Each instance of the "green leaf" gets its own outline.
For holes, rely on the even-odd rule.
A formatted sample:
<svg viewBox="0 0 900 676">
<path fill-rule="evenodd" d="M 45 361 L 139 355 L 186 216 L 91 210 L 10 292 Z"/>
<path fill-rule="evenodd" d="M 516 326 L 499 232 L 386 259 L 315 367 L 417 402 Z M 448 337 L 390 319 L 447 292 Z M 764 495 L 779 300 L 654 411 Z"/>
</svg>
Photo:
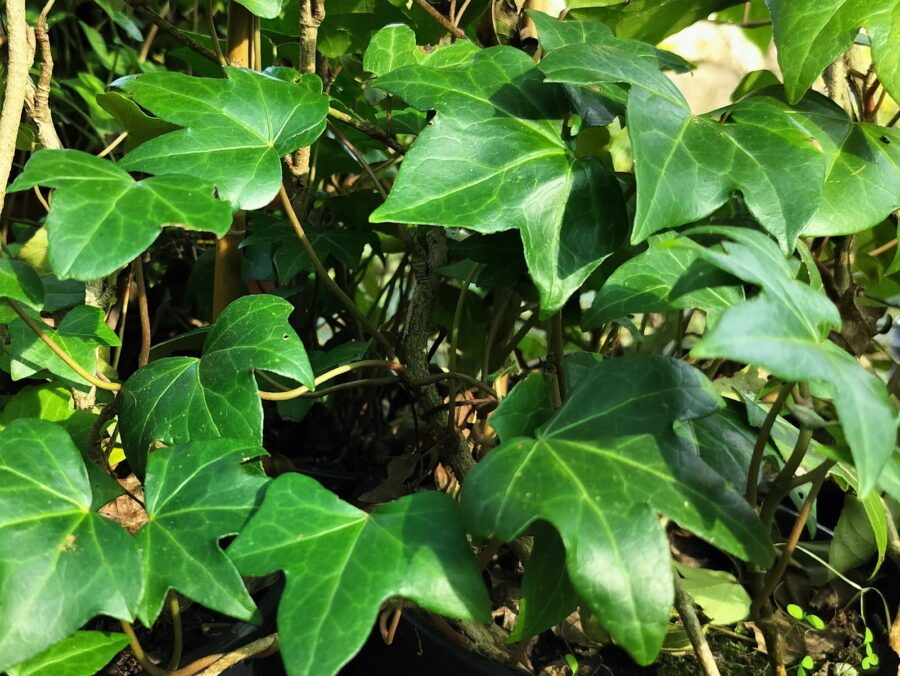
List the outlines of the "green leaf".
<svg viewBox="0 0 900 676">
<path fill-rule="evenodd" d="M 142 556 L 145 591 L 138 610 L 138 617 L 145 626 L 151 627 L 159 615 L 169 589 L 174 589 L 210 609 L 246 621 L 252 618 L 256 609 L 236 569 L 219 546 L 220 537 L 237 534 L 257 505 L 268 479 L 249 471 L 241 462 L 264 455 L 265 451 L 256 444 L 230 439 L 217 439 L 157 450 L 149 456 L 145 484 L 145 502 L 149 520 L 135 535 Z"/>
<path fill-rule="evenodd" d="M 258 17 L 268 19 L 277 17 L 282 11 L 285 4 L 285 0 L 239 0 L 240 4 L 247 8 L 253 14 Z"/>
<path fill-rule="evenodd" d="M 518 436 L 531 436 L 552 416 L 552 407 L 549 388 L 543 373 L 534 373 L 514 386 L 508 396 L 503 399 L 497 409 L 490 418 L 490 423 L 501 440 L 513 439 Z"/>
<path fill-rule="evenodd" d="M 826 158 L 808 132 L 795 124 L 783 103 L 768 97 L 749 98 L 715 113 L 695 116 L 677 87 L 659 70 L 668 64 L 657 49 L 641 42 L 608 38 L 604 41 L 569 45 L 551 52 L 539 65 L 549 81 L 580 85 L 631 84 L 628 100 L 628 125 L 635 161 L 637 202 L 632 242 L 640 242 L 655 232 L 703 219 L 731 199 L 734 190 L 740 190 L 750 210 L 784 247 L 791 247 L 814 212 L 821 196 Z M 539 28 L 555 20 L 535 14 Z"/>
<path fill-rule="evenodd" d="M 597 293 L 591 307 L 583 314 L 582 327 L 586 330 L 600 328 L 607 323 L 637 313 L 665 312 L 672 309 L 697 308 L 713 314 L 732 306 L 743 300 L 743 292 L 730 278 L 708 263 L 696 252 L 685 248 L 668 246 L 671 242 L 666 238 L 656 238 L 650 242 L 649 248 L 624 263 L 611 274 Z"/>
<path fill-rule="evenodd" d="M 129 644 L 129 639 L 125 634 L 94 631 L 78 631 L 29 660 L 7 670 L 9 676 L 91 676 L 102 671 L 103 667 L 117 654 Z"/>
<path fill-rule="evenodd" d="M 829 64 L 838 59 L 853 43 L 860 28 L 865 28 L 871 45 L 874 64 L 881 82 L 895 100 L 900 100 L 900 51 L 896 48 L 900 40 L 900 22 L 897 18 L 896 0 L 767 0 L 773 23 L 773 35 L 778 51 L 778 61 L 784 76 L 786 91 L 791 102 L 798 101 Z"/>
<path fill-rule="evenodd" d="M 786 608 L 789 615 L 795 619 L 800 620 L 804 618 L 805 614 L 804 610 L 799 606 L 795 604 L 788 604 Z"/>
<path fill-rule="evenodd" d="M 750 461 L 758 435 L 758 430 L 749 426 L 743 415 L 735 409 L 739 406 L 733 402 L 727 402 L 726 407 L 708 416 L 691 420 L 686 424 L 701 458 L 738 492 L 745 490 Z"/>
<path fill-rule="evenodd" d="M 99 613 L 126 620 L 132 620 L 142 590 L 137 549 L 127 531 L 92 511 L 92 493 L 83 459 L 65 431 L 56 424 L 32 419 L 14 421 L 0 435 L 0 564 L 0 671 L 29 659 L 70 634 Z"/>
<path fill-rule="evenodd" d="M 534 636 L 561 622 L 575 609 L 578 601 L 577 596 L 565 568 L 566 549 L 557 531 L 549 524 L 539 521 L 534 526 L 534 546 L 526 564 L 521 590 L 522 598 L 519 605 L 519 612 L 508 642 L 516 642 Z"/>
<path fill-rule="evenodd" d="M 847 494 L 829 549 L 829 563 L 841 574 L 864 564 L 877 555 L 876 571 L 883 561 L 887 539 L 887 526 L 885 512 L 881 499 L 877 494 L 870 495 L 878 501 L 875 509 L 867 510 L 863 503 L 851 494 Z"/>
<path fill-rule="evenodd" d="M 214 198 L 212 184 L 183 176 L 158 176 L 136 181 L 118 164 L 75 150 L 43 150 L 34 154 L 23 171 L 10 187 L 10 191 L 20 191 L 40 185 L 56 189 L 46 222 L 51 268 L 60 279 L 96 280 L 110 274 L 142 253 L 157 239 L 163 227 L 175 225 L 189 229 L 212 232 L 221 237 L 230 227 L 230 207 Z"/>
<path fill-rule="evenodd" d="M 44 301 L 44 288 L 39 276 L 30 266 L 20 261 L 4 258 L 0 260 L 0 297 L 14 300 L 34 309 L 42 309 Z"/>
<path fill-rule="evenodd" d="M 169 132 L 176 131 L 179 127 L 149 115 L 131 99 L 119 92 L 112 91 L 98 94 L 96 98 L 97 104 L 116 119 L 128 134 L 124 142 L 125 150 L 130 151 L 139 145 L 153 138 Z"/>
<path fill-rule="evenodd" d="M 667 541 L 655 514 L 661 512 L 729 553 L 766 564 L 773 558 L 772 548 L 761 524 L 744 499 L 730 489 L 672 430 L 673 423 L 709 415 L 720 407 L 720 400 L 702 373 L 675 359 L 649 356 L 600 361 L 576 386 L 553 417 L 533 437 L 508 440 L 490 453 L 467 478 L 463 492 L 463 509 L 475 534 L 509 540 L 524 532 L 535 520 L 545 520 L 557 529 L 566 547 L 566 570 L 580 598 L 598 617 L 614 639 L 642 664 L 653 661 L 662 644 L 673 596 Z"/>
<path fill-rule="evenodd" d="M 817 93 L 811 91 L 789 114 L 816 137 L 828 160 L 822 199 L 818 209 L 804 229 L 806 235 L 832 236 L 856 233 L 878 224 L 900 205 L 900 132 L 871 124 L 853 123 L 844 111 L 832 101 Z"/>
<path fill-rule="evenodd" d="M 106 324 L 104 311 L 94 306 L 80 305 L 67 312 L 57 328 L 42 327 L 44 332 L 50 337 L 78 363 L 91 372 L 96 371 L 98 363 L 97 348 L 101 346 L 117 346 L 121 344 L 119 338 Z M 88 388 L 92 385 L 76 373 L 42 341 L 22 319 L 18 318 L 9 324 L 11 340 L 9 351 L 11 360 L 10 372 L 13 380 L 18 380 L 32 376 L 40 371 L 46 371 L 64 380 Z M 35 315 L 34 319 L 40 322 L 39 316 Z"/>
<path fill-rule="evenodd" d="M 150 140 L 127 155 L 119 164 L 123 168 L 157 174 L 184 174 L 214 183 L 222 197 L 240 208 L 250 210 L 266 206 L 278 193 L 282 177 L 280 158 L 316 140 L 324 129 L 329 100 L 321 93 L 321 81 L 314 75 L 298 76 L 298 81 L 285 81 L 268 72 L 260 73 L 244 69 L 225 67 L 226 79 L 197 78 L 174 72 L 148 73 L 119 79 L 113 85 L 132 96 L 136 102 L 163 120 L 185 128 Z"/>
<path fill-rule="evenodd" d="M 823 294 L 796 280 L 787 262 L 773 241 L 761 233 L 746 229 L 705 227 L 692 230 L 698 234 L 716 234 L 727 238 L 722 243 L 724 254 L 708 248 L 697 248 L 706 259 L 745 281 L 762 287 L 762 292 L 753 299 L 726 310 L 715 326 L 708 330 L 691 354 L 699 358 L 724 358 L 762 366 L 784 380 L 828 383 L 859 474 L 859 494 L 865 496 L 875 485 L 881 471 L 896 445 L 896 414 L 883 383 L 864 369 L 852 356 L 827 340 L 829 330 L 840 326 L 841 320 L 837 309 Z"/>
<path fill-rule="evenodd" d="M 487 594 L 465 536 L 455 503 L 443 493 L 425 492 L 405 497 L 366 513 L 344 502 L 310 478 L 297 474 L 284 474 L 269 486 L 262 505 L 227 551 L 243 575 L 258 575 L 284 570 L 287 582 L 278 612 L 279 643 L 289 675 L 315 674 L 325 676 L 336 673 L 362 647 L 383 602 L 394 596 L 404 597 L 431 611 L 474 621 L 489 620 Z"/>
<path fill-rule="evenodd" d="M 139 476 L 143 476 L 150 444 L 156 440 L 171 445 L 194 441 L 230 437 L 262 442 L 262 408 L 253 369 L 272 372 L 313 388 L 314 378 L 305 349 L 287 319 L 293 308 L 289 302 L 271 295 L 244 296 L 230 304 L 222 313 L 207 335 L 201 358 L 175 357 L 160 359 L 137 371 L 126 383 L 120 395 L 119 417 L 125 451 L 132 468 Z"/>
<path fill-rule="evenodd" d="M 732 574 L 722 571 L 688 566 L 675 562 L 674 566 L 683 579 L 684 588 L 714 625 L 729 625 L 746 619 L 750 613 L 751 599 L 744 588 Z"/>
<path fill-rule="evenodd" d="M 812 658 L 807 654 L 801 661 L 801 666 L 807 669 L 811 669 L 815 666 Z"/>
<path fill-rule="evenodd" d="M 371 39 L 363 57 L 363 68 L 377 76 L 381 76 L 404 66 L 418 64 L 421 60 L 420 55 L 424 56 L 424 52 L 417 49 L 415 32 L 409 27 L 402 24 L 387 26 L 379 30 Z"/>
<path fill-rule="evenodd" d="M 386 202 L 369 217 L 372 222 L 422 223 L 450 227 L 466 227 L 487 234 L 518 228 L 523 242 L 528 269 L 540 293 L 542 314 L 549 314 L 558 309 L 607 255 L 621 243 L 626 227 L 624 205 L 619 185 L 610 167 L 594 157 L 576 158 L 572 147 L 560 136 L 567 106 L 561 88 L 547 85 L 528 54 L 508 47 L 496 47 L 480 51 L 469 65 L 446 69 L 410 65 L 376 80 L 376 86 L 399 96 L 418 109 L 438 111 L 433 121 L 419 136 L 403 161 L 397 180 Z"/>
</svg>

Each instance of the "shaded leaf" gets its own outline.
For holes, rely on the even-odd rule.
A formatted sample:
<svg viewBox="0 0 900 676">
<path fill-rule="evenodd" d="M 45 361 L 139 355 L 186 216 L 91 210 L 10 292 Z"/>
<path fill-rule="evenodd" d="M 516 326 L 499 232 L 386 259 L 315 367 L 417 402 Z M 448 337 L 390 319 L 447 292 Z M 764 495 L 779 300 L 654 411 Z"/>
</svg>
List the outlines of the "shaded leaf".
<svg viewBox="0 0 900 676">
<path fill-rule="evenodd" d="M 4 258 L 0 260 L 0 297 L 12 299 L 35 309 L 41 309 L 44 302 L 44 289 L 39 276 L 29 265 L 20 261 Z"/>
<path fill-rule="evenodd" d="M 51 268 L 60 279 L 74 278 L 84 281 L 102 278 L 134 259 L 153 244 L 164 226 L 176 226 L 224 235 L 230 226 L 230 207 L 214 198 L 212 184 L 184 176 L 155 176 L 137 182 L 118 164 L 75 150 L 42 150 L 33 155 L 23 171 L 10 187 L 10 191 L 24 190 L 40 185 L 56 189 L 46 221 Z M 190 166 L 181 167 L 190 173 Z"/>
<path fill-rule="evenodd" d="M 262 505 L 227 551 L 243 575 L 264 575 L 283 569 L 287 582 L 278 612 L 279 641 L 288 674 L 333 675 L 362 647 L 382 603 L 394 595 L 406 598 L 434 612 L 476 621 L 488 620 L 488 599 L 453 501 L 444 494 L 421 492 L 375 508 L 370 515 L 344 502 L 309 477 L 288 473 L 275 480 L 267 491 Z"/>
<path fill-rule="evenodd" d="M 139 370 L 126 382 L 120 395 L 119 417 L 126 455 L 136 475 L 143 476 L 150 444 L 156 440 L 171 445 L 201 440 L 229 437 L 262 442 L 262 408 L 253 371 L 258 369 L 277 374 L 312 387 L 314 378 L 304 347 L 286 319 L 293 309 L 289 302 L 271 295 L 253 295 L 241 298 L 227 306 L 207 335 L 201 358 L 173 357 L 158 360 Z"/>
<path fill-rule="evenodd" d="M 751 599 L 744 588 L 732 574 L 723 571 L 692 567 L 674 562 L 674 567 L 683 579 L 683 587 L 714 625 L 729 625 L 746 619 L 750 613 Z"/>
<path fill-rule="evenodd" d="M 83 459 L 64 430 L 54 423 L 23 418 L 12 423 L 0 435 L 0 565 L 0 671 L 31 658 L 75 631 L 98 613 L 125 620 L 132 620 L 142 590 L 137 549 L 125 530 L 92 511 L 92 493 Z"/>
<path fill-rule="evenodd" d="M 854 568 L 861 566 L 877 555 L 875 570 L 879 568 L 884 559 L 887 534 L 886 513 L 880 497 L 876 495 L 870 497 L 876 498 L 877 502 L 874 509 L 870 510 L 858 499 L 851 494 L 847 494 L 829 549 L 829 563 L 840 573 L 845 573 Z"/>
</svg>

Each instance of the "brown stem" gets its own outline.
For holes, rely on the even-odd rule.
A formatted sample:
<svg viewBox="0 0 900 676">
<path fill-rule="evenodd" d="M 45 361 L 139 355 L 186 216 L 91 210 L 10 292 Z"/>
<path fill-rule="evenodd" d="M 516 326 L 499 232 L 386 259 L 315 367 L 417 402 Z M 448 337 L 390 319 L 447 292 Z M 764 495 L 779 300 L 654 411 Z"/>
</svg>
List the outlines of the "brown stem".
<svg viewBox="0 0 900 676">
<path fill-rule="evenodd" d="M 136 12 L 153 23 L 164 33 L 173 39 L 205 58 L 214 63 L 220 63 L 217 55 L 211 50 L 181 31 L 175 26 L 152 10 L 148 5 L 147 0 L 126 0 L 127 4 L 133 8 Z"/>
<path fill-rule="evenodd" d="M 780 411 L 793 387 L 793 383 L 784 383 L 759 430 L 748 470 L 746 490 L 747 500 L 754 509 L 757 505 L 758 491 L 758 477 L 764 454 L 771 432 Z"/>
<path fill-rule="evenodd" d="M 426 0 L 414 0 L 417 4 L 455 38 L 466 40 L 468 39 L 465 32 L 452 23 L 449 19 L 439 12 Z"/>
<path fill-rule="evenodd" d="M 143 265 L 139 256 L 135 263 L 135 279 L 137 290 L 137 295 L 141 332 L 141 346 L 138 358 L 138 367 L 141 368 L 147 365 L 149 361 L 151 342 L 151 324 L 150 320 L 146 288 L 143 271 Z"/>
<path fill-rule="evenodd" d="M 47 27 L 47 17 L 54 4 L 54 0 L 48 0 L 39 17 L 35 30 L 35 39 L 40 49 L 41 59 L 41 66 L 38 84 L 34 86 L 29 77 L 26 90 L 25 106 L 26 111 L 34 126 L 38 140 L 44 149 L 58 149 L 62 146 L 52 120 L 52 115 L 49 105 L 51 82 L 54 65 Z"/>
<path fill-rule="evenodd" d="M 567 391 L 567 386 L 564 367 L 564 340 L 563 336 L 561 311 L 553 315 L 549 323 L 548 339 L 549 347 L 548 361 L 554 365 L 554 373 L 559 393 L 560 403 L 565 399 Z"/>
<path fill-rule="evenodd" d="M 159 667 L 149 660 L 139 640 L 136 635 L 132 626 L 129 622 L 120 619 L 120 624 L 123 631 L 129 638 L 132 651 L 136 659 L 143 669 L 148 672 L 151 676 L 170 676 L 170 672 Z"/>
<path fill-rule="evenodd" d="M 690 596 L 684 589 L 680 576 L 676 572 L 674 576 L 675 598 L 675 607 L 680 618 L 705 676 L 720 676 L 719 670 L 704 634 Z"/>
<path fill-rule="evenodd" d="M 16 149 L 15 144 L 25 100 L 26 90 L 29 80 L 28 72 L 31 65 L 31 56 L 28 44 L 28 27 L 26 23 L 25 0 L 6 0 L 7 53 L 8 57 L 5 75 L 6 83 L 2 109 L 0 113 L 0 214 L 3 210 L 7 185 Z"/>
<path fill-rule="evenodd" d="M 216 676 L 232 666 L 247 659 L 263 657 L 278 651 L 278 634 L 272 634 L 256 640 L 229 653 L 206 656 L 183 668 L 170 673 L 169 676 Z"/>
<path fill-rule="evenodd" d="M 102 380 L 89 372 L 74 360 L 71 356 L 46 334 L 38 323 L 31 316 L 26 313 L 16 301 L 7 298 L 6 301 L 23 321 L 37 336 L 43 342 L 69 367 L 86 381 L 97 388 L 115 392 L 121 389 L 121 384 Z"/>
<path fill-rule="evenodd" d="M 177 669 L 182 657 L 183 645 L 183 632 L 180 606 L 176 592 L 173 589 L 169 589 L 167 597 L 173 628 L 173 649 L 167 669 L 170 671 Z"/>
<path fill-rule="evenodd" d="M 334 120 L 345 124 L 378 141 L 387 147 L 402 155 L 406 153 L 406 148 L 385 132 L 375 125 L 366 121 L 355 118 L 348 114 L 333 108 L 329 108 L 328 115 Z"/>
<path fill-rule="evenodd" d="M 331 277 L 316 253 L 302 226 L 284 187 L 282 186 L 279 191 L 280 201 L 297 236 L 305 252 L 313 264 L 319 279 L 355 318 L 366 332 L 382 345 L 388 355 L 393 356 L 395 351 L 391 343 L 371 322 L 367 317 Z"/>
</svg>

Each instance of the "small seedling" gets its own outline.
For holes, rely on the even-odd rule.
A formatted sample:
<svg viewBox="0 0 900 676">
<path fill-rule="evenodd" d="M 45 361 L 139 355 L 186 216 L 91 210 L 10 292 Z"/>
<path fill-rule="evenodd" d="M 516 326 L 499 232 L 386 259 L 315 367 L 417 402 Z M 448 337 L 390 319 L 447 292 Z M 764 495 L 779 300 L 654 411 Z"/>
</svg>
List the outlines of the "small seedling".
<svg viewBox="0 0 900 676">
<path fill-rule="evenodd" d="M 811 626 L 814 630 L 823 630 L 826 626 L 824 621 L 818 616 L 811 613 L 807 613 L 798 605 L 789 603 L 786 609 L 789 615 L 798 621 L 805 622 Z"/>
<path fill-rule="evenodd" d="M 815 666 L 814 661 L 811 656 L 807 655 L 803 657 L 800 663 L 797 667 L 797 676 L 806 676 Z"/>
</svg>

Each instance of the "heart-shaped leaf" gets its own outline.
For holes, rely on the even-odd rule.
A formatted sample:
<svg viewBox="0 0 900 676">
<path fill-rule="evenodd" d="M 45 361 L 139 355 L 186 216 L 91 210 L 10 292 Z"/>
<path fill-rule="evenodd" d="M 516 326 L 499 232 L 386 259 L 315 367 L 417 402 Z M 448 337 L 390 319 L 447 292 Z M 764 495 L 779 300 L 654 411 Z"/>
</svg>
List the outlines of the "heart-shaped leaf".
<svg viewBox="0 0 900 676">
<path fill-rule="evenodd" d="M 610 167 L 595 157 L 576 158 L 572 147 L 561 135 L 567 105 L 561 88 L 546 84 L 528 54 L 505 46 L 480 51 L 469 64 L 445 69 L 418 65 L 404 67 L 376 80 L 376 86 L 399 96 L 420 110 L 437 110 L 436 118 L 418 137 L 401 165 L 399 176 L 386 202 L 371 215 L 371 222 L 399 222 L 465 227 L 487 234 L 518 228 L 522 237 L 528 269 L 540 293 L 542 313 L 549 314 L 560 308 L 591 272 L 622 242 L 626 225 L 624 203 L 619 185 Z"/>
<path fill-rule="evenodd" d="M 214 183 L 222 198 L 230 201 L 237 207 L 250 210 L 264 207 L 276 196 L 282 181 L 281 157 L 315 141 L 324 129 L 329 99 L 321 93 L 322 83 L 317 76 L 307 75 L 290 82 L 272 73 L 225 67 L 226 79 L 199 78 L 173 72 L 148 73 L 119 79 L 113 85 L 132 96 L 137 103 L 163 120 L 185 128 L 149 140 L 128 154 L 119 164 L 123 168 L 157 174 L 185 174 Z"/>
<path fill-rule="evenodd" d="M 294 676 L 313 674 L 327 676 L 334 674 L 359 650 L 371 629 L 381 604 L 394 595 L 408 599 L 434 612 L 475 621 L 488 620 L 488 598 L 466 538 L 456 504 L 446 495 L 433 492 L 418 493 L 378 507 L 368 514 L 344 502 L 310 478 L 297 474 L 285 474 L 269 485 L 262 505 L 227 551 L 243 575 L 264 575 L 283 569 L 287 582 L 278 613 L 279 642 L 288 673 Z"/>
<path fill-rule="evenodd" d="M 119 165 L 77 150 L 43 150 L 32 156 L 24 170 L 10 187 L 10 191 L 24 190 L 40 185 L 56 189 L 46 223 L 49 240 L 49 259 L 54 273 L 61 279 L 95 280 L 104 277 L 134 259 L 154 242 L 164 226 L 176 226 L 224 235 L 230 226 L 230 207 L 214 198 L 212 183 L 184 176 L 158 176 L 136 181 Z M 182 174 L 191 170 L 184 165 Z"/>
<path fill-rule="evenodd" d="M 104 666 L 129 643 L 129 639 L 125 634 L 94 631 L 78 631 L 27 661 L 7 670 L 8 676 L 92 676 L 101 672 Z"/>
<path fill-rule="evenodd" d="M 723 251 L 705 247 L 696 248 L 706 259 L 733 275 L 763 288 L 759 295 L 726 311 L 695 347 L 691 353 L 698 358 L 725 358 L 761 366 L 785 380 L 823 382 L 828 384 L 859 474 L 860 494 L 864 495 L 874 488 L 881 471 L 894 449 L 896 440 L 896 414 L 883 383 L 864 369 L 854 358 L 827 339 L 829 329 L 840 327 L 841 319 L 838 310 L 827 297 L 794 279 L 794 274 L 774 242 L 763 233 L 739 228 L 703 227 L 691 232 L 724 236 Z"/>
<path fill-rule="evenodd" d="M 778 49 L 778 61 L 784 75 L 785 87 L 791 101 L 798 101 L 827 66 L 839 58 L 852 44 L 860 28 L 865 28 L 870 41 L 875 68 L 882 83 L 895 100 L 900 100 L 900 51 L 896 48 L 900 39 L 900 26 L 896 0 L 767 0 L 773 23 L 773 36 Z"/>
<path fill-rule="evenodd" d="M 539 65 L 549 81 L 581 85 L 624 83 L 631 85 L 628 101 L 628 129 L 634 153 L 637 188 L 637 204 L 632 242 L 640 242 L 657 231 L 690 223 L 707 216 L 729 200 L 734 190 L 741 190 L 751 212 L 786 248 L 791 246 L 813 214 L 821 196 L 826 157 L 810 134 L 787 115 L 787 107 L 777 100 L 765 97 L 746 100 L 710 115 L 694 115 L 678 89 L 659 69 L 667 65 L 656 49 L 645 43 L 611 38 L 601 41 L 568 45 L 551 52 Z M 534 13 L 539 28 L 556 20 Z"/>
<path fill-rule="evenodd" d="M 121 393 L 119 414 L 125 451 L 133 470 L 142 477 L 150 444 L 157 440 L 169 445 L 182 444 L 190 441 L 228 437 L 252 440 L 258 443 L 262 441 L 262 408 L 253 371 L 257 369 L 271 372 L 312 387 L 315 380 L 305 349 L 287 319 L 293 308 L 286 300 L 270 295 L 252 295 L 237 300 L 227 306 L 207 335 L 201 358 L 175 357 L 161 359 L 136 372 L 126 383 Z"/>
<path fill-rule="evenodd" d="M 700 459 L 694 449 L 673 433 L 672 423 L 709 415 L 719 408 L 721 402 L 706 377 L 686 363 L 663 357 L 609 359 L 594 365 L 535 437 L 507 440 L 490 454 L 468 475 L 463 491 L 463 507 L 469 524 L 476 534 L 508 540 L 518 536 L 538 519 L 554 525 L 566 547 L 566 571 L 579 596 L 598 617 L 614 639 L 642 664 L 653 660 L 661 647 L 674 594 L 666 539 L 655 512 L 661 512 L 729 553 L 767 565 L 774 554 L 762 524 L 746 502 Z"/>
<path fill-rule="evenodd" d="M 141 594 L 140 559 L 133 541 L 123 528 L 92 511 L 92 492 L 82 457 L 63 428 L 53 423 L 21 418 L 0 432 L 0 552 L 0 671 L 31 658 L 73 632 L 99 613 L 126 620 L 132 620 Z"/>
<path fill-rule="evenodd" d="M 149 628 L 158 617 L 169 589 L 174 589 L 208 608 L 246 621 L 251 619 L 256 609 L 237 571 L 217 543 L 221 537 L 237 534 L 258 503 L 267 478 L 241 463 L 266 453 L 256 444 L 230 439 L 217 439 L 158 450 L 150 455 L 147 466 L 144 498 L 149 520 L 135 535 L 142 556 L 145 591 L 138 610 L 138 618 Z"/>
</svg>

